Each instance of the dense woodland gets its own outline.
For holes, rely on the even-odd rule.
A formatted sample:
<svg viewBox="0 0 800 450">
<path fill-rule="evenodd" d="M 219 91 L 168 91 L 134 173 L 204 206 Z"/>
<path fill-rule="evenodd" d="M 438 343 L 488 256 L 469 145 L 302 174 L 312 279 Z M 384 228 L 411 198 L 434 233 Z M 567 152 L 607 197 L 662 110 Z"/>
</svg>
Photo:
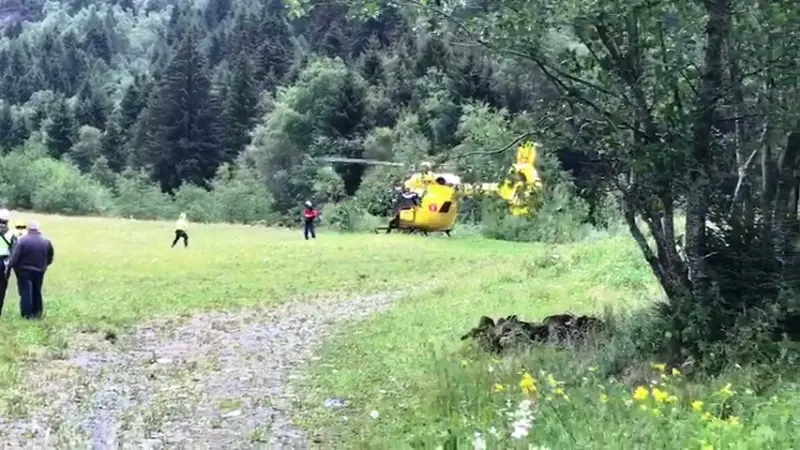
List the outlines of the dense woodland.
<svg viewBox="0 0 800 450">
<path fill-rule="evenodd" d="M 282 0 L 232 2 L 228 0 L 201 2 L 60 2 L 16 1 L 3 3 L 3 39 L 0 43 L 0 145 L 8 155 L 23 149 L 66 162 L 85 176 L 84 202 L 12 192 L 5 199 L 16 207 L 67 212 L 99 212 L 114 209 L 126 216 L 155 216 L 173 209 L 131 204 L 123 198 L 174 198 L 198 220 L 268 221 L 286 218 L 296 222 L 296 211 L 306 198 L 321 204 L 359 197 L 359 209 L 374 215 L 385 215 L 391 205 L 391 185 L 423 161 L 433 161 L 473 179 L 497 181 L 512 159 L 514 150 L 492 157 L 452 158 L 459 151 L 492 149 L 504 146 L 523 130 L 542 100 L 535 75 L 523 66 L 503 60 L 475 46 L 455 45 L 423 22 L 397 8 L 386 7 L 378 18 L 355 18 L 344 5 L 325 5 L 303 17 L 291 17 Z M 318 156 L 383 159 L 410 164 L 405 171 L 351 164 L 324 165 L 311 159 Z M 214 185 L 233 192 L 210 208 L 195 205 Z M 108 195 L 100 195 L 87 184 L 104 186 L 118 200 L 112 205 Z M 588 197 L 599 190 L 584 189 Z M 146 196 L 128 189 L 146 190 Z"/>
<path fill-rule="evenodd" d="M 428 159 L 471 180 L 499 179 L 512 158 L 511 152 L 492 152 L 526 132 L 543 145 L 542 170 L 547 177 L 544 210 L 534 219 L 501 222 L 504 237 L 559 240 L 575 237 L 568 231 L 585 222 L 608 223 L 617 203 L 629 230 L 665 292 L 657 335 L 643 344 L 681 359 L 702 355 L 717 363 L 752 354 L 752 342 L 767 343 L 756 353 L 771 358 L 781 351 L 771 343 L 784 336 L 800 335 L 798 258 L 800 175 L 800 6 L 795 1 L 747 2 L 742 0 L 596 1 L 497 0 L 492 2 L 371 1 L 307 2 L 209 0 L 191 3 L 161 0 L 132 2 L 5 0 L 0 8 L 0 144 L 5 152 L 0 167 L 1 193 L 10 206 L 51 211 L 159 217 L 186 208 L 195 218 L 243 221 L 293 219 L 302 200 L 347 206 L 346 211 L 379 215 L 387 212 L 391 185 L 405 170 L 347 164 L 323 165 L 312 158 L 326 155 L 373 158 L 415 164 Z M 686 227 L 676 231 L 676 217 L 684 214 Z"/>
</svg>

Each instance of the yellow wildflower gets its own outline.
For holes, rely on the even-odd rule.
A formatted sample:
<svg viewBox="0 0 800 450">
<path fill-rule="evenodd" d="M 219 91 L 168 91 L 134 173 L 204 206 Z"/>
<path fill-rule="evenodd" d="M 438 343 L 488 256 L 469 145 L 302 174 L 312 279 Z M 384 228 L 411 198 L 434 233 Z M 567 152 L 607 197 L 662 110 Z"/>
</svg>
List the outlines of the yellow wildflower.
<svg viewBox="0 0 800 450">
<path fill-rule="evenodd" d="M 732 386 L 731 383 L 727 383 L 719 392 L 721 394 L 727 397 L 733 396 L 736 392 L 732 390 Z"/>
<path fill-rule="evenodd" d="M 554 378 L 552 374 L 548 374 L 547 379 L 547 381 L 550 387 L 553 388 L 557 387 L 558 385 L 558 381 Z"/>
<path fill-rule="evenodd" d="M 691 405 L 693 410 L 698 412 L 702 411 L 703 406 L 704 404 L 702 401 L 696 400 L 694 401 L 693 401 Z"/>
<path fill-rule="evenodd" d="M 740 425 L 740 422 L 738 417 L 736 416 L 730 416 L 726 421 L 729 425 L 733 426 L 737 426 Z"/>
<path fill-rule="evenodd" d="M 645 388 L 642 386 L 638 386 L 633 396 L 634 400 L 641 401 L 646 400 L 649 396 L 649 391 Z"/>
<path fill-rule="evenodd" d="M 673 395 L 669 395 L 665 400 L 666 403 L 676 403 L 678 400 L 677 396 Z"/>
<path fill-rule="evenodd" d="M 601 393 L 600 396 L 600 402 L 603 403 L 607 403 L 609 398 L 608 399 L 608 395 L 605 393 Z"/>
<path fill-rule="evenodd" d="M 660 363 L 653 363 L 651 364 L 652 368 L 653 368 L 661 372 L 664 372 L 666 368 L 666 364 Z"/>
<path fill-rule="evenodd" d="M 504 385 L 500 383 L 496 383 L 493 388 L 494 392 L 498 392 L 499 393 L 504 391 L 505 389 Z"/>
<path fill-rule="evenodd" d="M 701 420 L 703 421 L 707 421 L 711 419 L 712 417 L 712 415 L 708 412 L 704 412 L 701 416 Z"/>
<path fill-rule="evenodd" d="M 662 403 L 666 401 L 668 394 L 660 389 L 656 388 L 655 387 L 652 391 L 653 398 L 658 402 Z"/>
<path fill-rule="evenodd" d="M 536 383 L 533 377 L 529 373 L 525 372 L 523 375 L 521 380 L 519 384 L 521 389 L 525 394 L 529 395 L 534 394 L 537 390 Z"/>
<path fill-rule="evenodd" d="M 681 376 L 681 372 L 676 368 L 672 368 L 672 375 L 676 377 L 677 377 Z"/>
</svg>

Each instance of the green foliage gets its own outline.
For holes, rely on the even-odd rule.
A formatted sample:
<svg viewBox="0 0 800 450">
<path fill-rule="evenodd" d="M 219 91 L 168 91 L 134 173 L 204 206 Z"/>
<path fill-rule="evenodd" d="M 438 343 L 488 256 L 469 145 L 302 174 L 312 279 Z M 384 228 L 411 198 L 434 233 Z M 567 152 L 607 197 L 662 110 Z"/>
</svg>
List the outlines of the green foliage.
<svg viewBox="0 0 800 450">
<path fill-rule="evenodd" d="M 4 204 L 28 209 L 74 215 L 99 215 L 111 213 L 114 205 L 112 196 L 109 191 L 92 178 L 81 174 L 77 167 L 46 157 L 42 148 L 30 148 L 22 152 L 16 152 L 0 157 L 0 185 L 4 186 L 3 195 Z"/>
<path fill-rule="evenodd" d="M 176 215 L 176 210 L 170 200 L 169 196 L 161 191 L 157 186 L 153 185 L 146 173 L 129 169 L 124 172 L 119 176 L 116 189 L 118 193 L 117 200 L 117 210 L 120 216 L 141 219 L 157 219 L 171 217 Z"/>
<path fill-rule="evenodd" d="M 368 214 L 379 217 L 385 217 L 390 216 L 397 196 L 394 187 L 402 183 L 404 174 L 402 169 L 392 168 L 376 168 L 367 172 L 363 181 L 355 198 L 358 205 Z"/>
<path fill-rule="evenodd" d="M 585 202 L 575 194 L 571 186 L 566 184 L 558 184 L 545 189 L 541 202 L 542 206 L 532 217 L 522 217 L 512 216 L 507 213 L 507 203 L 500 201 L 491 202 L 492 212 L 484 214 L 482 233 L 488 238 L 526 242 L 565 243 L 572 242 L 588 237 L 592 227 L 587 223 L 588 213 L 588 207 Z"/>
<path fill-rule="evenodd" d="M 254 170 L 241 163 L 236 166 L 226 165 L 221 166 L 213 183 L 213 193 L 220 221 L 249 224 L 265 221 L 269 223 L 276 221 L 272 198 L 264 183 L 257 178 Z"/>
<path fill-rule="evenodd" d="M 353 199 L 349 199 L 338 203 L 328 204 L 323 208 L 322 219 L 326 225 L 338 231 L 351 232 L 359 231 L 363 232 L 375 228 L 379 221 L 374 217 L 369 215 L 367 211 L 359 205 L 357 201 Z"/>
</svg>

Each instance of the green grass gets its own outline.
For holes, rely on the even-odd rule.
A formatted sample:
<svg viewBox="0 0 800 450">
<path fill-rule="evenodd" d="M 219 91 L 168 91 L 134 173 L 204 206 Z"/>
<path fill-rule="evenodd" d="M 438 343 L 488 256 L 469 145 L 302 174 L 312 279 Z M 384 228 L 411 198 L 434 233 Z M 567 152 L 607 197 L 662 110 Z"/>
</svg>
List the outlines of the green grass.
<svg viewBox="0 0 800 450">
<path fill-rule="evenodd" d="M 626 238 L 619 237 L 565 246 L 517 245 L 483 242 L 488 247 L 508 255 L 471 273 L 469 277 L 410 298 L 395 309 L 340 333 L 327 347 L 322 358 L 311 369 L 313 375 L 305 384 L 304 425 L 323 442 L 336 442 L 344 448 L 448 448 L 447 442 L 459 444 L 456 448 L 472 448 L 475 433 L 480 432 L 490 448 L 527 448 L 530 443 L 551 448 L 799 448 L 800 409 L 795 406 L 800 397 L 800 388 L 790 380 L 763 376 L 763 371 L 732 369 L 719 379 L 687 382 L 684 378 L 650 368 L 648 362 L 633 362 L 633 342 L 647 337 L 634 330 L 619 334 L 612 342 L 569 351 L 540 347 L 529 353 L 493 360 L 458 339 L 484 315 L 495 317 L 517 313 L 522 319 L 535 320 L 550 314 L 566 312 L 602 314 L 609 306 L 620 316 L 650 304 L 661 294 L 636 247 Z M 537 412 L 530 434 L 519 442 L 511 438 L 513 420 L 507 416 L 525 398 L 519 385 L 523 373 L 528 371 L 537 382 L 538 392 L 530 398 Z M 636 385 L 649 387 L 652 380 L 660 382 L 654 388 L 675 396 L 667 403 L 633 400 Z M 350 408 L 330 411 L 321 406 L 327 397 L 351 399 Z M 621 359 L 633 366 L 620 378 L 606 376 Z M 736 392 L 731 398 L 717 392 L 729 381 Z M 700 411 L 692 409 L 692 401 L 705 402 Z M 547 381 L 550 375 L 560 384 L 551 388 Z M 492 392 L 501 384 L 503 392 Z M 377 410 L 378 420 L 370 415 Z"/>
<path fill-rule="evenodd" d="M 44 296 L 47 319 L 42 322 L 27 322 L 20 318 L 14 276 L 8 290 L 0 328 L 0 390 L 17 384 L 18 362 L 28 356 L 56 357 L 63 353 L 69 335 L 82 331 L 117 331 L 120 327 L 165 315 L 184 314 L 195 310 L 249 307 L 270 307 L 284 301 L 400 289 L 438 276 L 451 280 L 482 266 L 492 254 L 502 255 L 500 250 L 478 251 L 483 243 L 473 246 L 458 239 L 422 239 L 410 236 L 344 235 L 321 231 L 316 241 L 304 242 L 301 230 L 280 230 L 243 226 L 190 224 L 190 248 L 169 248 L 173 235 L 173 223 L 17 214 L 16 220 L 40 219 L 45 234 L 55 243 L 55 262 L 45 277 Z M 443 273 L 436 272 L 444 263 L 449 269 Z"/>
<path fill-rule="evenodd" d="M 0 325 L 0 407 L 7 411 L 19 382 L 17 369 L 26 357 L 58 358 L 68 353 L 70 338 L 82 331 L 119 331 L 122 327 L 158 317 L 208 309 L 270 307 L 283 302 L 392 290 L 416 290 L 389 312 L 341 329 L 309 369 L 312 376 L 303 383 L 304 400 L 300 413 L 300 421 L 331 448 L 434 448 L 445 443 L 448 434 L 470 449 L 475 432 L 481 432 L 492 448 L 529 448 L 511 440 L 506 401 L 513 410 L 524 397 L 518 384 L 525 370 L 535 377 L 539 392 L 531 398 L 537 409 L 528 441 L 553 448 L 751 448 L 799 448 L 800 390 L 788 379 L 769 385 L 761 372 L 734 369 L 721 378 L 697 385 L 669 375 L 660 387 L 678 400 L 658 407 L 650 398 L 644 411 L 631 397 L 636 385 L 660 376 L 645 365 L 615 381 L 599 374 L 625 354 L 638 335 L 623 334 L 610 343 L 587 351 L 557 352 L 545 347 L 495 362 L 458 338 L 477 323 L 478 317 L 517 314 L 525 320 L 565 311 L 600 314 L 610 307 L 617 311 L 633 311 L 650 303 L 661 294 L 635 246 L 627 237 L 600 238 L 579 244 L 557 246 L 489 241 L 473 235 L 453 238 L 362 234 L 338 234 L 321 229 L 318 241 L 304 242 L 300 229 L 280 230 L 228 225 L 191 225 L 191 247 L 170 249 L 173 223 L 37 216 L 56 248 L 56 262 L 45 278 L 46 321 L 30 323 L 20 319 L 13 277 Z M 327 397 L 348 397 L 351 407 L 329 411 L 322 406 Z M 695 399 L 704 401 L 703 411 L 721 418 L 705 420 L 690 405 Z M 548 385 L 548 373 L 559 381 L 568 401 Z M 730 399 L 716 392 L 729 381 L 736 392 Z M 727 415 L 736 415 L 742 426 L 726 424 Z M 374 409 L 381 415 L 377 420 L 369 416 Z M 265 440 L 260 430 L 252 439 Z M 495 428 L 501 438 L 491 437 Z M 492 392 L 500 384 L 503 392 Z"/>
</svg>

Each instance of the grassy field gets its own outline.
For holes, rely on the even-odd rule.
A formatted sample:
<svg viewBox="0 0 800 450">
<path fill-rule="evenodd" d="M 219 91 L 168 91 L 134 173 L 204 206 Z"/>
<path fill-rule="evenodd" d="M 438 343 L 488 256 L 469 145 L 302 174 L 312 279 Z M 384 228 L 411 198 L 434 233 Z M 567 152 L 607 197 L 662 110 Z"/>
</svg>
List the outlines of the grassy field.
<svg viewBox="0 0 800 450">
<path fill-rule="evenodd" d="M 601 313 L 609 307 L 622 312 L 647 305 L 660 294 L 636 247 L 626 237 L 610 237 L 567 246 L 553 246 L 489 241 L 474 237 L 433 237 L 335 234 L 321 229 L 318 241 L 304 242 L 300 230 L 280 230 L 228 225 L 191 225 L 189 248 L 170 249 L 172 223 L 25 215 L 19 214 L 16 219 L 37 218 L 55 245 L 56 260 L 45 281 L 46 321 L 30 323 L 19 318 L 16 288 L 10 287 L 0 327 L 0 391 L 3 399 L 19 387 L 18 368 L 26 358 L 59 358 L 68 352 L 69 337 L 83 330 L 119 332 L 122 327 L 158 317 L 200 310 L 266 306 L 312 297 L 322 300 L 332 294 L 355 294 L 426 286 L 420 293 L 410 294 L 392 311 L 342 329 L 308 370 L 311 375 L 303 384 L 302 423 L 329 448 L 434 448 L 454 439 L 472 448 L 477 432 L 490 448 L 528 448 L 528 442 L 556 448 L 798 448 L 800 412 L 796 406 L 800 392 L 789 380 L 764 388 L 750 370 L 734 371 L 703 386 L 686 382 L 668 369 L 645 367 L 622 381 L 602 376 L 634 336 L 628 335 L 592 352 L 557 353 L 544 347 L 530 354 L 493 361 L 457 339 L 483 316 L 518 314 L 525 320 L 560 312 Z M 348 398 L 351 406 L 333 411 L 322 406 L 325 398 Z"/>
</svg>

